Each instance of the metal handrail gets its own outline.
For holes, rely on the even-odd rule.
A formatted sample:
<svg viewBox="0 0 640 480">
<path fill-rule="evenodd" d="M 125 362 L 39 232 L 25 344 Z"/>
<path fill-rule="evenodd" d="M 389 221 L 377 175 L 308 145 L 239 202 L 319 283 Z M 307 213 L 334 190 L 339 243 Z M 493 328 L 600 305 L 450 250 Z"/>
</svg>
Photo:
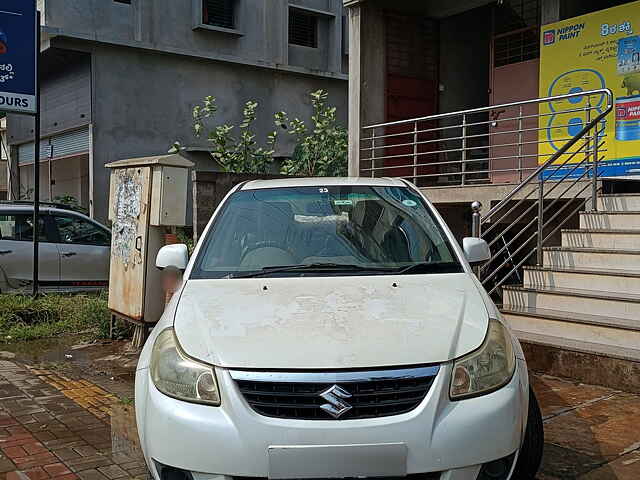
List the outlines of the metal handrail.
<svg viewBox="0 0 640 480">
<path fill-rule="evenodd" d="M 463 115 L 467 115 L 501 109 L 505 109 L 520 106 L 558 101 L 583 96 L 588 97 L 599 94 L 607 95 L 609 101 L 609 105 L 612 106 L 613 95 L 611 90 L 607 88 L 603 88 L 575 93 L 559 95 L 521 101 L 513 102 L 486 107 L 482 107 L 421 117 L 384 123 L 376 124 L 362 127 L 363 130 L 368 130 L 383 127 L 402 125 L 417 122 L 440 120 Z M 574 109 L 574 111 L 582 111 L 585 109 Z"/>
<path fill-rule="evenodd" d="M 577 134 L 560 148 L 557 152 L 541 165 L 526 179 L 522 182 L 508 194 L 497 204 L 488 211 L 481 219 L 484 221 L 492 217 L 498 211 L 519 192 L 536 178 L 550 165 L 557 161 L 559 157 L 563 155 L 588 132 L 595 126 L 597 126 L 611 111 L 613 107 L 613 92 L 609 89 L 601 89 L 584 92 L 583 96 L 588 96 L 602 92 L 607 95 L 607 106 L 603 112 L 598 115 L 595 119 L 591 121 Z"/>
<path fill-rule="evenodd" d="M 501 287 L 536 253 L 536 265 L 542 266 L 544 262 L 543 248 L 558 230 L 590 201 L 592 210 L 597 210 L 598 176 L 598 166 L 604 157 L 600 157 L 604 144 L 604 120 L 613 108 L 613 96 L 610 90 L 602 89 L 584 93 L 585 96 L 604 93 L 607 99 L 606 107 L 595 118 L 590 119 L 590 97 L 588 97 L 587 118 L 586 125 L 512 190 L 499 202 L 485 214 L 481 214 L 482 205 L 478 202 L 472 203 L 472 235 L 481 238 L 493 232 L 494 238 L 489 243 L 490 248 L 497 245 L 497 250 L 494 254 L 494 259 L 476 268 L 476 273 L 491 295 L 501 296 Z M 535 208 L 538 212 L 522 226 L 519 222 L 528 216 Z M 565 159 L 567 152 L 580 141 L 585 142 Z M 532 203 L 518 216 L 517 211 L 527 200 Z M 578 162 L 569 163 L 578 153 L 584 153 L 584 157 Z M 567 187 L 553 197 L 549 195 L 561 185 Z M 554 212 L 552 208 L 562 200 L 566 202 Z M 538 198 L 532 201 L 527 199 L 537 190 Z M 590 181 L 581 186 L 579 182 L 590 175 Z M 592 193 L 584 198 L 580 197 L 588 188 Z M 482 226 L 488 223 L 493 220 L 489 228 L 483 232 Z M 544 190 L 545 183 L 552 183 L 551 189 Z M 517 248 L 512 251 L 508 248 L 517 241 Z M 535 247 L 524 250 L 535 240 Z M 532 185 L 534 186 L 527 193 L 523 190 Z M 551 218 L 545 218 L 545 214 L 552 212 Z M 513 235 L 509 241 L 505 236 L 509 233 Z M 551 174 L 546 181 L 542 174 Z M 567 209 L 571 210 L 570 215 L 563 215 Z M 581 174 L 574 176 L 574 172 L 580 173 L 579 169 L 584 169 Z M 515 198 L 519 193 L 521 198 L 514 203 Z M 516 219 L 509 219 L 511 214 L 516 214 Z M 560 179 L 553 176 L 561 171 Z M 578 206 L 572 208 L 577 200 Z M 499 255 L 506 253 L 506 258 Z M 573 195 L 569 193 L 575 188 Z M 503 246 L 498 245 L 500 239 Z M 521 241 L 521 236 L 527 239 Z"/>
<path fill-rule="evenodd" d="M 570 218 L 564 216 L 578 206 L 578 210 L 591 202 L 591 208 L 595 209 L 599 173 L 598 164 L 606 147 L 605 119 L 613 109 L 613 94 L 608 88 L 591 90 L 475 108 L 366 126 L 362 128 L 358 151 L 359 170 L 362 175 L 379 176 L 397 176 L 412 181 L 419 187 L 442 188 L 457 188 L 468 185 L 513 185 L 512 189 L 495 205 L 483 212 L 479 202 L 473 203 L 472 230 L 474 236 L 486 238 L 494 259 L 474 269 L 490 293 L 500 295 L 502 284 L 519 280 L 513 274 L 536 253 L 535 263 L 543 265 L 543 248 L 552 236 Z"/>
</svg>

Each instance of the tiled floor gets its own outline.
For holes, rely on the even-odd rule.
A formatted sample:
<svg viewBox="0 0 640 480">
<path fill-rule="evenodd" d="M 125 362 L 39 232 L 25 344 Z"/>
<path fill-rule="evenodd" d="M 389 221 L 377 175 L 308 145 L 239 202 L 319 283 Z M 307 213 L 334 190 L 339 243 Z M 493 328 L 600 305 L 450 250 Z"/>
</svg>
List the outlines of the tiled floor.
<svg viewBox="0 0 640 480">
<path fill-rule="evenodd" d="M 546 443 L 542 469 L 539 478 L 546 480 L 570 479 L 593 480 L 640 480 L 640 396 L 591 385 L 578 384 L 548 376 L 534 376 L 533 384 L 543 411 Z"/>
<path fill-rule="evenodd" d="M 95 479 L 148 478 L 145 466 L 140 456 L 130 452 L 112 452 L 110 421 L 111 408 L 120 396 L 132 395 L 132 385 L 124 383 L 115 384 L 107 378 L 87 377 L 67 369 L 64 373 L 32 368 L 19 362 L 0 361 L 0 479 Z M 543 480 L 577 479 L 584 480 L 640 480 L 640 396 L 591 385 L 586 385 L 541 375 L 534 375 L 532 380 L 544 414 L 546 443 L 543 464 L 538 479 Z"/>
<path fill-rule="evenodd" d="M 47 371 L 36 370 L 8 361 L 0 361 L 0 478 L 9 480 L 18 479 L 85 479 L 98 480 L 122 478 L 147 478 L 147 472 L 144 462 L 140 457 L 120 452 L 112 452 L 110 417 L 110 406 L 118 400 L 113 395 L 96 385 L 84 379 L 73 379 Z"/>
</svg>

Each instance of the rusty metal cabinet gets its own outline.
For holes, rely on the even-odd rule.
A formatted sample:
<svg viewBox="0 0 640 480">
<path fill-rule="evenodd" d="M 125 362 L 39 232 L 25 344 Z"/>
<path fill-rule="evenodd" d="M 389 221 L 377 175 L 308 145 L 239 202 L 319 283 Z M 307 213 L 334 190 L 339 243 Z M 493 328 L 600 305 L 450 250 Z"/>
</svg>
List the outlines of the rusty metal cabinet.
<svg viewBox="0 0 640 480">
<path fill-rule="evenodd" d="M 188 170 L 193 164 L 178 155 L 137 158 L 114 162 L 107 165 L 111 170 L 109 218 L 112 222 L 112 237 L 109 286 L 109 307 L 113 313 L 137 324 L 156 323 L 161 316 L 164 306 L 164 297 L 161 282 L 161 274 L 155 267 L 155 256 L 164 243 L 165 226 L 183 226 L 186 220 L 187 184 Z"/>
</svg>

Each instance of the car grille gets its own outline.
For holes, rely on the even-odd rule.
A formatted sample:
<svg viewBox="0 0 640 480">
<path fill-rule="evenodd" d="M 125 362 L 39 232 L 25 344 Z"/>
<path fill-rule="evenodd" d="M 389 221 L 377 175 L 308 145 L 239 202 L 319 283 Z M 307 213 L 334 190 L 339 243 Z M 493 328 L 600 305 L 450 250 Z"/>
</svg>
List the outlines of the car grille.
<svg viewBox="0 0 640 480">
<path fill-rule="evenodd" d="M 368 479 L 377 480 L 440 480 L 443 472 L 429 472 L 427 473 L 423 473 L 411 474 L 401 477 L 359 477 L 355 478 L 351 477 L 345 477 L 341 480 L 364 480 Z M 268 480 L 267 477 L 241 477 L 236 476 L 232 477 L 235 480 Z M 331 480 L 329 479 L 325 479 L 320 478 L 312 480 Z"/>
<path fill-rule="evenodd" d="M 307 420 L 358 419 L 381 417 L 401 414 L 415 409 L 426 396 L 438 372 L 438 367 L 419 368 L 398 370 L 384 370 L 361 372 L 309 373 L 272 373 L 231 371 L 240 391 L 253 410 L 262 415 L 270 417 Z M 341 394 L 337 403 L 320 395 L 335 387 L 340 387 Z M 332 403 L 338 406 L 348 406 L 348 410 L 335 416 L 322 407 Z"/>
</svg>

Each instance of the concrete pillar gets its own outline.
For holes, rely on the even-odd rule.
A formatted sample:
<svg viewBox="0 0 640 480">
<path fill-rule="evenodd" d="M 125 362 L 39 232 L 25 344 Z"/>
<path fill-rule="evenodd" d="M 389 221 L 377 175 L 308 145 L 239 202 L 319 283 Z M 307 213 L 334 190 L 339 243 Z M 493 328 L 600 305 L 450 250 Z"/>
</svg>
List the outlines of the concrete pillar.
<svg viewBox="0 0 640 480">
<path fill-rule="evenodd" d="M 349 5 L 349 176 L 359 176 L 361 130 L 363 126 L 384 122 L 385 118 L 385 62 L 385 27 L 383 11 L 369 3 L 362 2 Z"/>
<path fill-rule="evenodd" d="M 361 88 L 361 50 L 359 41 L 361 25 L 361 12 L 362 8 L 359 4 L 350 8 L 348 16 L 349 24 L 349 69 L 348 92 L 348 128 L 349 136 L 348 140 L 349 144 L 348 149 L 348 176 L 359 176 L 359 154 L 360 132 L 361 120 L 360 116 Z"/>
<path fill-rule="evenodd" d="M 541 24 L 543 25 L 556 22 L 560 20 L 560 0 L 542 0 L 541 9 Z"/>
<path fill-rule="evenodd" d="M 342 49 L 343 27 L 343 22 L 342 18 L 343 14 L 343 7 L 342 0 L 330 0 L 330 11 L 335 14 L 335 16 L 330 24 L 329 33 L 329 47 L 328 70 L 332 72 L 341 72 L 342 68 Z"/>
<path fill-rule="evenodd" d="M 264 14 L 265 36 L 266 40 L 264 44 L 265 52 L 265 58 L 270 58 L 275 63 L 284 65 L 288 65 L 288 17 L 289 7 L 288 0 L 270 0 L 268 8 L 263 9 Z"/>
</svg>

